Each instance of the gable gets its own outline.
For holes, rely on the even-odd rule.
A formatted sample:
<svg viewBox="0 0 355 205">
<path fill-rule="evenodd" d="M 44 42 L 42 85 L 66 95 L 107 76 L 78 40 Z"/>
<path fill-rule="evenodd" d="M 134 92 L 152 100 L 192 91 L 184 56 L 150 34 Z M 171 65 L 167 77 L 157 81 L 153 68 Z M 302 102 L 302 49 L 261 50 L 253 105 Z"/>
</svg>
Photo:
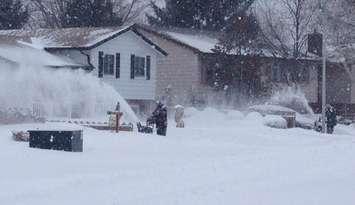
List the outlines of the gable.
<svg viewBox="0 0 355 205">
<path fill-rule="evenodd" d="M 162 55 L 160 52 L 153 48 L 152 48 L 151 44 L 150 44 L 145 41 L 133 31 L 129 31 L 117 37 L 111 39 L 107 41 L 102 42 L 96 45 L 89 48 L 89 53 L 101 51 L 109 51 L 110 53 L 114 53 L 118 52 L 123 53 L 131 53 L 135 54 L 144 53 L 147 55 L 153 55 L 155 56 Z"/>
<path fill-rule="evenodd" d="M 167 56 L 168 54 L 166 51 L 156 44 L 139 32 L 135 29 L 128 29 L 115 34 L 109 37 L 103 38 L 99 41 L 92 45 L 85 48 L 80 48 L 78 49 L 87 50 L 91 50 L 100 46 L 106 43 L 110 43 L 110 41 L 114 40 L 122 36 L 122 35 L 131 34 L 136 36 L 140 41 L 140 43 L 142 43 L 149 47 L 149 48 L 162 55 Z"/>
</svg>

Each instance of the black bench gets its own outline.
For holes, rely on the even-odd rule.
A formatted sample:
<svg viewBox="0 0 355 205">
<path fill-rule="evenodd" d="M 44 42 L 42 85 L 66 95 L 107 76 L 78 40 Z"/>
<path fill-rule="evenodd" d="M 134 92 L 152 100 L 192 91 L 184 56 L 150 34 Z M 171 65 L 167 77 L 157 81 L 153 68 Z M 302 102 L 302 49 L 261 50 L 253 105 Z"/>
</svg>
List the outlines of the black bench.
<svg viewBox="0 0 355 205">
<path fill-rule="evenodd" d="M 58 150 L 72 152 L 83 152 L 83 131 L 81 130 L 29 130 L 30 137 L 29 140 L 29 146 L 32 148 L 47 149 L 54 150 Z"/>
</svg>

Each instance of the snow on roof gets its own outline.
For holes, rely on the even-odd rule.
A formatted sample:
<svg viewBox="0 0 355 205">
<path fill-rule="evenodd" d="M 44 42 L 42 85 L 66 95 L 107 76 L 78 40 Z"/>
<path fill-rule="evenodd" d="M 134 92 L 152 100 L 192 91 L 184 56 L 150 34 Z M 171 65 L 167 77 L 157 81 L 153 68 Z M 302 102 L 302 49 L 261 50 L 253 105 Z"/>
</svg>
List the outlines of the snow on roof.
<svg viewBox="0 0 355 205">
<path fill-rule="evenodd" d="M 99 28 L 93 27 L 74 28 L 52 29 L 23 30 L 0 30 L 0 39 L 6 39 L 10 40 L 15 39 L 29 42 L 33 38 L 42 40 L 42 42 L 45 42 L 47 48 L 55 47 L 56 48 L 85 47 L 89 47 L 94 45 L 97 43 L 123 31 L 131 26 L 124 26 L 122 27 Z"/>
<path fill-rule="evenodd" d="M 18 41 L 30 42 L 33 44 L 38 44 L 40 48 L 53 49 L 78 48 L 90 48 L 96 46 L 101 43 L 105 41 L 115 37 L 130 30 L 141 36 L 144 41 L 151 45 L 152 49 L 156 50 L 163 55 L 167 55 L 167 53 L 157 45 L 152 42 L 148 39 L 143 36 L 135 30 L 135 24 L 125 26 L 117 27 L 84 27 L 53 29 L 22 30 L 0 30 L 0 40 L 9 41 L 17 40 Z"/>
<path fill-rule="evenodd" d="M 140 28 L 156 32 L 159 34 L 164 36 L 169 39 L 176 41 L 199 51 L 203 53 L 215 53 L 214 49 L 219 42 L 219 37 L 220 33 L 197 31 L 190 29 L 177 29 L 175 28 L 167 30 L 162 31 L 156 28 L 152 28 L 144 25 Z M 270 50 L 264 48 L 253 54 L 267 57 L 275 57 Z M 242 55 L 252 55 L 253 51 L 242 51 Z M 240 54 L 234 51 L 230 51 L 230 55 L 238 55 Z M 282 56 L 275 56 L 280 57 Z"/>
<path fill-rule="evenodd" d="M 20 64 L 40 66 L 61 67 L 80 67 L 84 65 L 73 62 L 70 58 L 60 57 L 53 55 L 42 49 L 37 48 L 33 47 L 26 43 L 13 42 L 9 43 L 5 43 L 0 41 L 0 57 L 14 63 Z"/>
<path fill-rule="evenodd" d="M 34 40 L 32 39 L 40 39 L 42 43 L 46 43 L 46 48 L 56 47 L 54 48 L 87 47 L 93 46 L 96 44 L 119 33 L 129 29 L 132 25 L 128 26 L 116 27 L 108 27 L 104 28 L 98 27 L 90 27 L 72 28 L 50 29 L 24 30 L 0 30 L 0 39 L 11 40 L 20 40 L 29 42 Z"/>
<path fill-rule="evenodd" d="M 218 42 L 218 40 L 217 38 L 213 38 L 207 35 L 199 34 L 195 35 L 191 34 L 186 34 L 174 32 L 170 32 L 170 31 L 165 33 L 172 38 L 198 50 L 205 53 L 213 53 L 213 49 L 214 49 Z"/>
</svg>

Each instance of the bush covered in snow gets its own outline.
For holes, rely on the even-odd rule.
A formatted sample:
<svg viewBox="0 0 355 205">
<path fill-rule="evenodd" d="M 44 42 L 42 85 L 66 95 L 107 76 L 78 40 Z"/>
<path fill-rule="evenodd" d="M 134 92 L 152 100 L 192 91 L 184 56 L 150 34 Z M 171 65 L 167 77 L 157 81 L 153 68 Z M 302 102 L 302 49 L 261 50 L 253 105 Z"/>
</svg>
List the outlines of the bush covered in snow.
<svg viewBox="0 0 355 205">
<path fill-rule="evenodd" d="M 241 112 L 237 110 L 227 110 L 226 113 L 226 119 L 229 120 L 243 120 L 245 117 L 245 115 Z"/>
<path fill-rule="evenodd" d="M 287 124 L 286 120 L 282 117 L 277 115 L 268 115 L 264 117 L 263 122 L 264 125 L 269 127 L 281 129 L 285 129 L 287 128 Z"/>
<path fill-rule="evenodd" d="M 251 112 L 249 113 L 248 113 L 245 119 L 247 121 L 261 122 L 263 118 L 263 117 L 260 113 L 256 112 Z"/>
</svg>

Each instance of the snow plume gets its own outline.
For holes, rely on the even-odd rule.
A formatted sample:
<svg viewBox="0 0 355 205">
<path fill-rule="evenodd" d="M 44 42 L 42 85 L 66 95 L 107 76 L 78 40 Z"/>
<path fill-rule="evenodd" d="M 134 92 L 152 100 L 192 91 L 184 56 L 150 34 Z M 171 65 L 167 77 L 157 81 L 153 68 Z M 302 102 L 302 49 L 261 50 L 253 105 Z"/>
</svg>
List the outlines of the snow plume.
<svg viewBox="0 0 355 205">
<path fill-rule="evenodd" d="M 309 105 L 308 101 L 303 91 L 298 87 L 286 87 L 274 93 L 270 100 L 269 101 L 270 104 L 274 104 L 290 108 L 302 114 L 309 114 L 313 115 L 314 114 L 312 109 Z"/>
<path fill-rule="evenodd" d="M 127 103 L 114 88 L 102 82 L 95 76 L 82 70 L 73 70 L 68 68 L 55 69 L 42 66 L 18 62 L 18 66 L 0 61 L 0 109 L 4 110 L 8 109 L 33 110 L 35 106 L 44 117 L 73 117 L 88 118 L 105 117 L 107 110 L 113 110 L 119 100 L 121 109 L 124 113 L 125 121 L 136 122 L 138 121 L 136 116 L 130 107 Z M 28 59 L 24 59 L 23 62 L 28 62 Z M 36 61 L 42 61 L 39 57 Z M 0 56 L 2 56 L 1 49 Z"/>
</svg>

